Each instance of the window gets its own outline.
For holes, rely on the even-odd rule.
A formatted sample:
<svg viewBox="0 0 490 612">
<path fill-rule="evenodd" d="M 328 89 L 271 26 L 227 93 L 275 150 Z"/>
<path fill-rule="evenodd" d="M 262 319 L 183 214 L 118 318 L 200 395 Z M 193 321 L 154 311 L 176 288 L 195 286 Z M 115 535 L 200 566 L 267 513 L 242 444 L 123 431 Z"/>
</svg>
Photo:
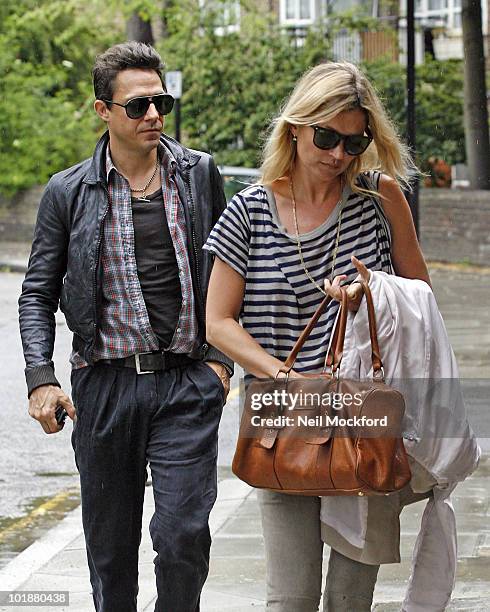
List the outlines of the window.
<svg viewBox="0 0 490 612">
<path fill-rule="evenodd" d="M 280 22 L 286 25 L 310 25 L 316 19 L 315 0 L 280 0 Z"/>
<path fill-rule="evenodd" d="M 461 0 L 421 0 L 417 3 L 416 18 L 419 20 L 435 27 L 445 26 L 449 30 L 461 31 Z"/>
<path fill-rule="evenodd" d="M 428 7 L 429 11 L 446 9 L 447 7 L 447 0 L 429 0 L 428 3 Z"/>
</svg>

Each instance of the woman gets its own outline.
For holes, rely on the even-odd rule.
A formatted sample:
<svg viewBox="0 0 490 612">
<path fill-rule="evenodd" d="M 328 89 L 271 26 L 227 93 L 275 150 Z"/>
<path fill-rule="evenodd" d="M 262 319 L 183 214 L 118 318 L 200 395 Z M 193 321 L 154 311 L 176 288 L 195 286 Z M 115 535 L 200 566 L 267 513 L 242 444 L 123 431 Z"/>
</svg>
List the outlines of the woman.
<svg viewBox="0 0 490 612">
<path fill-rule="evenodd" d="M 274 124 L 264 150 L 261 183 L 247 188 L 234 197 L 213 230 L 205 247 L 216 256 L 209 286 L 207 304 L 207 339 L 244 368 L 247 376 L 274 377 L 326 292 L 338 299 L 338 284 L 350 284 L 360 272 L 367 279 L 371 268 L 429 281 L 428 271 L 417 240 L 410 210 L 398 184 L 407 185 L 412 163 L 373 88 L 358 68 L 349 63 L 325 63 L 311 69 L 301 78 Z M 332 546 L 323 609 L 337 612 L 370 610 L 379 563 L 386 562 L 386 550 L 378 560 L 376 547 L 364 554 L 320 527 L 320 498 L 259 491 L 266 552 L 268 608 L 283 612 L 308 612 L 318 609 L 321 592 L 322 537 Z M 299 354 L 293 375 L 321 371 L 338 304 L 333 300 Z M 360 285 L 355 283 L 348 288 L 349 307 L 355 310 L 360 303 Z M 392 536 L 393 562 L 396 558 L 398 508 L 391 509 L 396 515 Z"/>
</svg>

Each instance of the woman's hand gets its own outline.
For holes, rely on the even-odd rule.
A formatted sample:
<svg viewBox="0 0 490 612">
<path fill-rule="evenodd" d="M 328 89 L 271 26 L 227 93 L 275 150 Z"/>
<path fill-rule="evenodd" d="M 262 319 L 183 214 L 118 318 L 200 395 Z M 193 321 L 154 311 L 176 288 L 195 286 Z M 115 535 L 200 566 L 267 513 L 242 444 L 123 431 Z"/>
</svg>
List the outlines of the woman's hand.
<svg viewBox="0 0 490 612">
<path fill-rule="evenodd" d="M 292 369 L 292 371 L 291 369 L 288 376 L 285 372 L 280 371 L 277 373 L 276 378 L 290 378 L 288 379 L 297 378 L 304 378 L 306 377 L 302 374 Z"/>
<path fill-rule="evenodd" d="M 345 288 L 346 290 L 348 302 L 348 309 L 354 312 L 357 312 L 362 299 L 363 292 L 361 284 L 355 281 Z M 339 302 L 341 301 L 341 293 L 340 289 L 342 281 L 346 279 L 347 275 L 337 275 L 331 283 L 328 279 L 325 279 L 324 286 L 326 293 Z M 362 279 L 368 282 L 370 277 L 370 272 L 364 264 L 353 255 L 352 254 L 351 260 Z"/>
</svg>

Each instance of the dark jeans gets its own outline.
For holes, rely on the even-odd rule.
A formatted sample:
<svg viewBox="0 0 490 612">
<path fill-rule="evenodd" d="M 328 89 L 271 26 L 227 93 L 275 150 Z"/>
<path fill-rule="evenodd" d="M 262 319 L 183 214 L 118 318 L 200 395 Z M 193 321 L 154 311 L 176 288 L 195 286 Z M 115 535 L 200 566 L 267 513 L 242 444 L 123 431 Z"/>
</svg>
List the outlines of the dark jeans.
<svg viewBox="0 0 490 612">
<path fill-rule="evenodd" d="M 223 404 L 223 387 L 217 375 L 205 363 L 197 362 L 190 365 L 152 374 L 139 375 L 131 368 L 100 365 L 75 370 L 72 374 L 72 394 L 77 413 L 72 439 L 81 485 L 83 525 L 95 607 L 98 612 L 135 612 L 138 589 L 138 560 L 147 464 L 150 466 L 156 510 L 149 526 L 156 556 L 154 561 L 158 596 L 155 612 L 195 612 L 199 610 L 200 594 L 208 573 L 210 541 L 208 518 L 216 498 L 217 488 L 217 432 Z"/>
</svg>

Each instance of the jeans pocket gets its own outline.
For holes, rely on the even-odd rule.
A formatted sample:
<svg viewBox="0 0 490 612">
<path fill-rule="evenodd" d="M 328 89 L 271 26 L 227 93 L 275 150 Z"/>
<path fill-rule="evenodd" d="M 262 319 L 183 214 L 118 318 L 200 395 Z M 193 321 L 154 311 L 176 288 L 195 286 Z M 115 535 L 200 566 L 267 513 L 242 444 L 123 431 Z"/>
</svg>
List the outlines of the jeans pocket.
<svg viewBox="0 0 490 612">
<path fill-rule="evenodd" d="M 122 435 L 127 437 L 129 429 L 128 413 L 130 409 L 127 396 L 130 390 L 130 384 L 118 384 L 118 369 L 113 367 L 101 365 L 96 365 L 72 371 L 72 394 L 77 414 L 76 424 L 74 428 L 74 439 L 78 444 L 89 445 L 95 444 L 102 445 L 107 444 L 107 438 L 112 438 L 113 434 Z"/>
<path fill-rule="evenodd" d="M 73 426 L 72 440 L 81 433 L 81 431 L 86 420 L 84 416 L 84 408 L 90 395 L 87 390 L 90 388 L 90 383 L 93 367 L 90 366 L 74 369 L 71 372 L 71 394 L 72 400 L 76 413 L 76 417 Z"/>
<path fill-rule="evenodd" d="M 205 374 L 212 384 L 214 389 L 218 391 L 218 397 L 223 403 L 224 397 L 225 390 L 222 382 L 220 378 L 216 372 L 208 365 L 204 362 L 200 362 L 200 365 Z"/>
</svg>

